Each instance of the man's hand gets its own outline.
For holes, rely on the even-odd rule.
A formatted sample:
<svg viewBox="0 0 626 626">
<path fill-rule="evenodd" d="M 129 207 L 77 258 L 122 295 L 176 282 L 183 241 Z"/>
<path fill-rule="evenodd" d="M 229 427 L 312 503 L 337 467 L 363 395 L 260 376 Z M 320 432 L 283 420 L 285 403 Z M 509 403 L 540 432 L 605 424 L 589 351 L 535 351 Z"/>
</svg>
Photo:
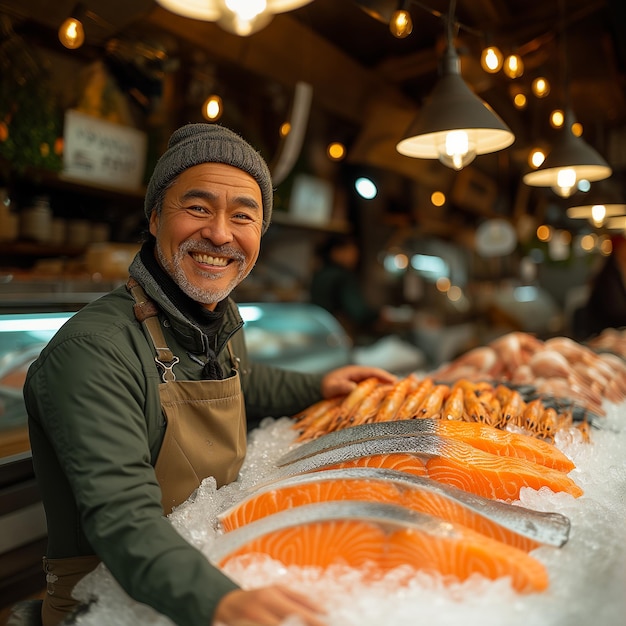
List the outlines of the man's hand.
<svg viewBox="0 0 626 626">
<path fill-rule="evenodd" d="M 322 619 L 323 611 L 314 603 L 306 597 L 278 584 L 266 587 L 250 590 L 235 590 L 224 596 L 218 605 L 214 615 L 213 626 L 277 626 L 290 616 L 297 616 L 305 626 L 326 626 Z"/>
<path fill-rule="evenodd" d="M 373 367 L 354 365 L 349 365 L 334 370 L 325 375 L 322 381 L 321 391 L 324 398 L 330 398 L 336 396 L 349 394 L 356 386 L 360 381 L 373 377 L 377 378 L 384 383 L 396 383 L 397 377 L 383 369 Z"/>
</svg>

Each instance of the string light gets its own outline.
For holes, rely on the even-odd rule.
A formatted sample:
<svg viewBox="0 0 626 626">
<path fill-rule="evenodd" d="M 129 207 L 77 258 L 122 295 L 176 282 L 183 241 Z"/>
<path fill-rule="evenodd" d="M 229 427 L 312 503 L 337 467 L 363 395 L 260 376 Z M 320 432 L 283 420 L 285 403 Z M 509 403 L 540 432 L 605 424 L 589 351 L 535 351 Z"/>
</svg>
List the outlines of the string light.
<svg viewBox="0 0 626 626">
<path fill-rule="evenodd" d="M 481 65 L 484 70 L 489 73 L 496 73 L 503 67 L 503 57 L 502 53 L 497 46 L 489 46 L 484 48 L 481 54 Z"/>
<path fill-rule="evenodd" d="M 394 11 L 389 24 L 390 31 L 394 37 L 401 39 L 405 38 L 411 34 L 413 30 L 413 23 L 409 12 L 404 9 Z"/>
<path fill-rule="evenodd" d="M 524 64 L 521 57 L 517 54 L 510 54 L 506 59 L 503 67 L 503 71 L 508 77 L 513 79 L 518 78 L 522 76 L 524 72 Z"/>
<path fill-rule="evenodd" d="M 69 16 L 61 25 L 58 31 L 58 36 L 59 40 L 64 47 L 72 50 L 80 48 L 83 45 L 85 38 L 84 28 L 81 20 L 84 19 L 85 11 L 85 5 L 79 2 L 74 8 Z"/>
<path fill-rule="evenodd" d="M 222 116 L 223 110 L 223 105 L 222 100 L 220 96 L 216 94 L 211 94 L 205 101 L 202 108 L 202 113 L 205 118 L 209 121 L 213 122 L 218 120 Z"/>
</svg>

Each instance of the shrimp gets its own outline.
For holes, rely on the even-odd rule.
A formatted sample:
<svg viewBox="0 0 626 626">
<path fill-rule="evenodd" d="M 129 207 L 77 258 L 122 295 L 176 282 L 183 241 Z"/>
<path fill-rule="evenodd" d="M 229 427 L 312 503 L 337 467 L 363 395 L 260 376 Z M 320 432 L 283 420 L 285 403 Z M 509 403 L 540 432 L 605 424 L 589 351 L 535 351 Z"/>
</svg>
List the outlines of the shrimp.
<svg viewBox="0 0 626 626">
<path fill-rule="evenodd" d="M 501 424 L 504 425 L 513 424 L 518 426 L 522 426 L 522 415 L 526 407 L 526 403 L 523 399 L 522 395 L 516 390 L 510 390 L 510 393 L 507 399 L 502 403 L 501 416 Z"/>
<path fill-rule="evenodd" d="M 449 393 L 450 389 L 446 384 L 439 384 L 434 386 L 428 397 L 425 400 L 418 410 L 416 416 L 418 418 L 426 418 L 435 416 L 440 412 L 446 398 Z"/>
<path fill-rule="evenodd" d="M 372 377 L 361 381 L 357 385 L 345 398 L 339 409 L 338 418 L 340 420 L 349 420 L 353 417 L 359 406 L 368 395 L 381 383 L 379 379 L 374 377 Z"/>
<path fill-rule="evenodd" d="M 414 375 L 410 375 L 394 384 L 381 403 L 377 415 L 375 421 L 390 421 L 395 419 L 408 393 L 420 382 Z"/>
<path fill-rule="evenodd" d="M 444 403 L 441 418 L 449 420 L 462 420 L 465 407 L 463 389 L 460 387 L 453 387 L 450 393 Z"/>
<path fill-rule="evenodd" d="M 373 389 L 360 405 L 348 421 L 344 426 L 351 426 L 370 422 L 374 421 L 383 401 L 393 386 L 389 384 L 381 384 Z"/>
<path fill-rule="evenodd" d="M 294 421 L 293 428 L 300 428 L 304 425 L 316 420 L 321 416 L 339 405 L 344 400 L 345 396 L 334 396 L 336 397 L 323 399 L 294 415 L 291 417 Z"/>
<path fill-rule="evenodd" d="M 335 421 L 339 408 L 338 406 L 322 414 L 308 424 L 296 439 L 295 442 L 302 442 L 314 439 L 326 433 L 331 424 Z"/>
<path fill-rule="evenodd" d="M 522 426 L 534 434 L 539 433 L 541 418 L 544 412 L 544 407 L 540 399 L 535 399 L 528 403 L 522 415 Z"/>
<path fill-rule="evenodd" d="M 414 417 L 421 404 L 423 403 L 427 395 L 434 388 L 434 382 L 432 378 L 424 378 L 414 390 L 407 395 L 403 403 L 396 414 L 396 420 L 409 419 Z"/>
</svg>

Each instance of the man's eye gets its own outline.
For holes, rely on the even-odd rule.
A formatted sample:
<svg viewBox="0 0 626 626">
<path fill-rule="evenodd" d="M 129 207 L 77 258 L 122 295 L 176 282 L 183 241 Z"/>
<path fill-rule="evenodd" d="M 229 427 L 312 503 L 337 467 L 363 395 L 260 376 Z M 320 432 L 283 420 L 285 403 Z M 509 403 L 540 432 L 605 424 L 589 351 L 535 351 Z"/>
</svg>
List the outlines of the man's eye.
<svg viewBox="0 0 626 626">
<path fill-rule="evenodd" d="M 192 205 L 187 207 L 187 211 L 188 210 L 193 212 L 206 213 L 206 209 L 203 206 L 199 205 Z"/>
</svg>

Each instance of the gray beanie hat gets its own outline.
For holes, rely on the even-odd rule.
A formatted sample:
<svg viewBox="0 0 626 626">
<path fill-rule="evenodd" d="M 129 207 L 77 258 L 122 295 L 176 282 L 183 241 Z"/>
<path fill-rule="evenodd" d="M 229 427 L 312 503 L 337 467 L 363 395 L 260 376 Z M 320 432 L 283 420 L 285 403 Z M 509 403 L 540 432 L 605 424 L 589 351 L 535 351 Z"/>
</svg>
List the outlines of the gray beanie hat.
<svg viewBox="0 0 626 626">
<path fill-rule="evenodd" d="M 273 191 L 270 171 L 265 161 L 255 149 L 241 137 L 229 129 L 215 124 L 195 123 L 181 127 L 171 135 L 166 152 L 158 160 L 147 187 L 144 204 L 145 214 L 149 220 L 159 194 L 174 178 L 190 167 L 205 163 L 221 163 L 236 167 L 250 174 L 257 182 L 261 190 L 263 206 L 263 233 L 268 229 L 271 219 L 273 203 Z"/>
</svg>

